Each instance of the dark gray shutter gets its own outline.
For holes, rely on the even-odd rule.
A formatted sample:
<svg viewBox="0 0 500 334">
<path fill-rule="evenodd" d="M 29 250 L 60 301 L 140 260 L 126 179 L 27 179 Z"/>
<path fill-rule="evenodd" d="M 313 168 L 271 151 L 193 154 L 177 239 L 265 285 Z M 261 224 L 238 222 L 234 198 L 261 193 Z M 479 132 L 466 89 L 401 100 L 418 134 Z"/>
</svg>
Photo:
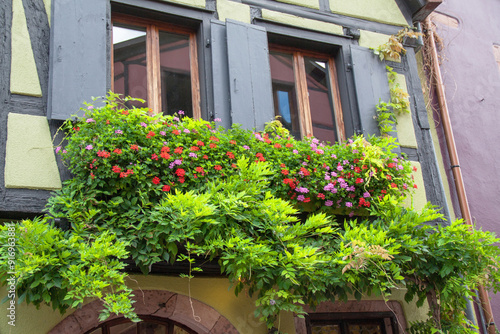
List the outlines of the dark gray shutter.
<svg viewBox="0 0 500 334">
<path fill-rule="evenodd" d="M 214 118 L 218 118 L 221 119 L 221 125 L 226 129 L 230 127 L 232 123 L 231 119 L 230 108 L 229 83 L 227 46 L 226 29 L 224 22 L 220 21 L 211 21 L 211 44 L 212 66 L 212 71 L 214 102 Z"/>
<path fill-rule="evenodd" d="M 229 71 L 230 107 L 232 122 L 242 124 L 242 128 L 262 130 L 264 127 L 264 123 L 273 120 L 274 114 L 268 45 L 266 30 L 264 28 L 231 20 L 226 20 L 228 61 Z"/>
<path fill-rule="evenodd" d="M 376 114 L 376 106 L 380 100 L 387 102 L 390 100 L 390 93 L 385 63 L 376 55 L 370 49 L 357 46 L 351 46 L 351 53 L 356 94 L 361 124 L 363 135 L 367 136 L 375 134 L 380 135 L 377 122 L 374 118 Z"/>
<path fill-rule="evenodd" d="M 110 81 L 107 63 L 110 56 L 108 44 L 109 10 L 109 1 L 103 0 L 69 1 L 52 1 L 52 12 L 48 105 L 47 115 L 49 119 L 66 119 L 78 112 L 84 101 L 90 102 L 92 97 L 105 96 Z"/>
</svg>

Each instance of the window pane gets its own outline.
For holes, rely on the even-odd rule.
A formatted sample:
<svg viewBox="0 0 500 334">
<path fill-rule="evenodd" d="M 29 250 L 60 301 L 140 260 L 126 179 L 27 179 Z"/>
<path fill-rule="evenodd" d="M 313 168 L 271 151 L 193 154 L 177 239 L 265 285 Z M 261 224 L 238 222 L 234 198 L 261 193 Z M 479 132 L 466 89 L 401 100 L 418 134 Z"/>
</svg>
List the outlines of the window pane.
<svg viewBox="0 0 500 334">
<path fill-rule="evenodd" d="M 191 333 L 177 326 L 174 326 L 174 333 L 172 334 L 189 334 Z"/>
<path fill-rule="evenodd" d="M 349 334 L 382 334 L 382 332 L 379 324 L 349 324 Z"/>
<path fill-rule="evenodd" d="M 337 139 L 335 121 L 330 93 L 330 88 L 328 82 L 328 62 L 325 60 L 304 57 L 307 80 L 307 85 L 313 131 L 313 135 L 320 140 L 325 142 L 328 141 L 334 143 Z"/>
<path fill-rule="evenodd" d="M 280 120 L 285 128 L 287 128 L 294 137 L 300 138 L 300 123 L 296 101 L 295 81 L 292 55 L 274 52 L 270 52 L 270 63 L 272 80 L 275 115 L 280 116 Z"/>
<path fill-rule="evenodd" d="M 111 334 L 136 334 L 137 332 L 137 323 L 127 322 L 110 327 L 109 332 Z"/>
<path fill-rule="evenodd" d="M 113 32 L 114 82 L 114 91 L 125 96 L 130 96 L 147 100 L 147 78 L 146 55 L 146 31 L 144 28 L 116 23 L 113 27 Z M 129 104 L 129 107 L 133 105 L 142 107 L 146 105 L 136 102 Z"/>
<path fill-rule="evenodd" d="M 173 114 L 182 109 L 187 116 L 193 117 L 191 82 L 190 57 L 189 40 L 189 35 L 184 35 L 171 33 L 160 31 L 160 52 L 161 82 L 162 110 L 167 114 Z"/>
<path fill-rule="evenodd" d="M 316 325 L 311 327 L 311 334 L 341 334 L 340 326 L 338 325 Z"/>
<path fill-rule="evenodd" d="M 145 321 L 143 322 L 138 323 L 138 333 L 141 334 L 167 334 L 167 327 L 164 325 Z"/>
<path fill-rule="evenodd" d="M 90 334 L 102 334 L 102 328 L 99 328 L 89 333 Z"/>
</svg>

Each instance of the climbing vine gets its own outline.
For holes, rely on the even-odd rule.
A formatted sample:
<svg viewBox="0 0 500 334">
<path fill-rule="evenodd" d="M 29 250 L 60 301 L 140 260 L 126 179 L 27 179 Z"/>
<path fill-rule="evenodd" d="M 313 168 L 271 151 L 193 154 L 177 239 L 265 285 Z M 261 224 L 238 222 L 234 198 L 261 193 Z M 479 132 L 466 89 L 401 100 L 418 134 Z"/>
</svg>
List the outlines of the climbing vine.
<svg viewBox="0 0 500 334">
<path fill-rule="evenodd" d="M 404 207 L 401 202 L 416 186 L 413 181 L 411 163 L 393 153 L 394 139 L 389 137 L 353 138 L 345 143 L 327 144 L 312 138 L 295 140 L 276 122 L 270 123 L 262 133 L 235 128 L 226 130 L 211 122 L 184 117 L 181 112 L 174 116 L 152 115 L 146 108 L 126 108 L 128 100 L 111 93 L 100 108 L 88 103 L 84 117 L 66 123 L 67 145 L 56 148 L 75 176 L 48 200 L 46 217 L 16 223 L 16 277 L 20 299 L 36 305 L 49 304 L 62 312 L 81 305 L 86 297 L 103 299 L 102 320 L 115 312 L 137 321 L 122 260 L 129 257 L 147 274 L 149 266 L 160 261 L 187 261 L 191 269 L 184 277 L 196 279 L 194 256 L 218 261 L 222 273 L 232 282 L 236 294 L 244 292 L 256 297 L 256 315 L 270 327 L 277 326 L 280 311 L 290 311 L 304 316 L 304 304 L 313 306 L 323 301 L 375 294 L 387 300 L 395 289 L 406 288 L 406 301 L 416 300 L 419 307 L 426 303 L 430 308 L 429 321 L 415 325 L 436 331 L 471 332 L 462 311 L 466 299 L 473 299 L 472 291 L 479 283 L 497 291 L 499 283 L 497 240 L 491 233 L 468 229 L 460 220 L 445 226 L 433 226 L 434 221 L 443 219 L 436 208 L 429 206 L 420 211 Z M 1 249 L 0 280 L 5 285 L 9 279 L 8 254 Z M 68 219 L 72 229 L 64 232 L 55 226 L 54 219 Z M 9 238 L 9 226 L 2 226 L 0 239 L 4 244 Z"/>
</svg>

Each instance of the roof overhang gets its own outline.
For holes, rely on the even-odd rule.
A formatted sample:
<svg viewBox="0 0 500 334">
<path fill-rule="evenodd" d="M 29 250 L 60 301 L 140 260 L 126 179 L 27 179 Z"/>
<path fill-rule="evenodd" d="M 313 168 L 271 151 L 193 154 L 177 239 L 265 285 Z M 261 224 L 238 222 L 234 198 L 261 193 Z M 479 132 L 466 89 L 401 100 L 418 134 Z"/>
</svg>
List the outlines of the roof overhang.
<svg viewBox="0 0 500 334">
<path fill-rule="evenodd" d="M 436 7 L 440 5 L 444 0 L 404 0 L 403 2 L 405 3 L 408 9 L 411 13 L 414 22 L 420 21 L 424 21 L 427 16 L 434 11 Z"/>
</svg>

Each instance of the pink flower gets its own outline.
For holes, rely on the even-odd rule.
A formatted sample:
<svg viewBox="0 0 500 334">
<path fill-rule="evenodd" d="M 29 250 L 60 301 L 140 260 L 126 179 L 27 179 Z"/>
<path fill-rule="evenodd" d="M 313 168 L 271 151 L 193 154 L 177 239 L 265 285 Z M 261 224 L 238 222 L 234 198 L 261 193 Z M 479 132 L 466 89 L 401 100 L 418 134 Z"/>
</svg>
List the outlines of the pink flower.
<svg viewBox="0 0 500 334">
<path fill-rule="evenodd" d="M 88 150 L 92 150 L 93 148 L 93 146 L 91 145 L 87 145 L 86 148 Z"/>
</svg>

